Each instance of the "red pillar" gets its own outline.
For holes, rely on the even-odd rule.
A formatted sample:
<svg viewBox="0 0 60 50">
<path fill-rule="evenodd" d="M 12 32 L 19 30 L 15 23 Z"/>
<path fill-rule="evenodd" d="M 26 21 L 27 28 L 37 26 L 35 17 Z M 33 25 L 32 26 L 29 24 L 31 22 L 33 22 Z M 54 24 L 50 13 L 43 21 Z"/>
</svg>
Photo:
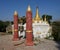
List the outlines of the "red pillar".
<svg viewBox="0 0 60 50">
<path fill-rule="evenodd" d="M 32 13 L 29 5 L 28 8 L 28 9 L 26 13 L 26 45 L 28 46 L 32 46 L 33 44 L 33 40 L 32 27 Z"/>
<path fill-rule="evenodd" d="M 13 39 L 14 41 L 18 40 L 18 15 L 16 11 L 14 13 L 14 32 Z"/>
</svg>

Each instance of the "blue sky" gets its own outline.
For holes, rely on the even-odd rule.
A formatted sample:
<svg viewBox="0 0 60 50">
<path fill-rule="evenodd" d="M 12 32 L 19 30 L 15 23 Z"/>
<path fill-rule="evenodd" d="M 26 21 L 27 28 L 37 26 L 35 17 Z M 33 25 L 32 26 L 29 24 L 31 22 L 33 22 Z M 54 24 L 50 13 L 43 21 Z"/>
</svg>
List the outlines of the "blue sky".
<svg viewBox="0 0 60 50">
<path fill-rule="evenodd" d="M 25 16 L 26 15 L 26 11 L 29 4 L 32 10 L 33 16 L 34 18 L 36 11 L 36 9 L 37 5 L 39 7 L 39 11 L 40 17 L 44 14 L 47 14 L 52 16 L 54 18 L 51 20 L 60 20 L 60 0 L 0 0 L 0 20 L 5 20 L 3 21 L 8 20 L 13 20 L 13 16 L 15 9 L 17 11 L 19 16 Z"/>
</svg>

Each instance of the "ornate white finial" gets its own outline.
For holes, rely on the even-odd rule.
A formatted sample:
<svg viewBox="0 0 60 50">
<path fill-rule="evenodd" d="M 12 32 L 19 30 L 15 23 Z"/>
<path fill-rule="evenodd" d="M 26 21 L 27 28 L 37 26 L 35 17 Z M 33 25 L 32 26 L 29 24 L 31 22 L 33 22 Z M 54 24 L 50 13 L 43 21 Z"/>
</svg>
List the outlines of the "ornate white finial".
<svg viewBox="0 0 60 50">
<path fill-rule="evenodd" d="M 15 10 L 14 15 L 18 15 L 17 10 L 16 12 Z"/>
<path fill-rule="evenodd" d="M 45 14 L 45 19 L 44 19 L 46 22 L 46 16 Z"/>
<path fill-rule="evenodd" d="M 46 18 L 46 14 L 45 17 L 44 21 L 47 23 L 48 23 L 48 22 Z"/>
<path fill-rule="evenodd" d="M 28 7 L 27 11 L 31 11 L 30 5 L 28 5 Z"/>
</svg>

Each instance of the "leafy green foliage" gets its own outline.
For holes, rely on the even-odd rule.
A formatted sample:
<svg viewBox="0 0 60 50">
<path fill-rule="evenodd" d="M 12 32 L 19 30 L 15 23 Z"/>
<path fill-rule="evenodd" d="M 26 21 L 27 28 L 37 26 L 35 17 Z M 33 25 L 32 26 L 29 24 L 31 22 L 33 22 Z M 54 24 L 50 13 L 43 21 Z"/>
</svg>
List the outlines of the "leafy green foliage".
<svg viewBox="0 0 60 50">
<path fill-rule="evenodd" d="M 18 20 L 18 23 L 22 23 L 25 24 L 26 22 L 26 17 L 24 15 L 22 18 L 21 16 Z"/>
<path fill-rule="evenodd" d="M 52 23 L 52 34 L 55 40 L 60 40 L 60 21 L 56 21 Z"/>
<path fill-rule="evenodd" d="M 6 27 L 9 25 L 9 21 L 5 21 L 5 22 L 0 20 L 0 32 L 5 32 L 6 31 Z"/>
<path fill-rule="evenodd" d="M 45 17 L 46 16 L 46 21 L 47 19 L 48 23 L 51 23 L 50 19 L 51 20 L 52 20 L 52 16 L 51 15 L 42 15 L 43 21 Z"/>
</svg>

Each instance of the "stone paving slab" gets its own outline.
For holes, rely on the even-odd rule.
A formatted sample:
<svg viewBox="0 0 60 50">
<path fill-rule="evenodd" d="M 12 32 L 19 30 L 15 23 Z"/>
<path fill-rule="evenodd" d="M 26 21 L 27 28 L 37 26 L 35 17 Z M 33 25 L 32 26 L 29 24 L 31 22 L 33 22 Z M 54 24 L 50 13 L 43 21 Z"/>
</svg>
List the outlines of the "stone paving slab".
<svg viewBox="0 0 60 50">
<path fill-rule="evenodd" d="M 15 41 L 11 40 L 13 39 L 13 36 L 11 35 L 3 35 L 5 36 L 0 36 L 0 50 L 60 50 L 60 48 L 57 47 L 60 47 L 60 44 L 59 44 L 52 40 L 41 39 L 41 41 L 38 45 L 30 46 L 26 46 L 25 43 L 25 39 L 17 40 L 19 41 Z"/>
</svg>

